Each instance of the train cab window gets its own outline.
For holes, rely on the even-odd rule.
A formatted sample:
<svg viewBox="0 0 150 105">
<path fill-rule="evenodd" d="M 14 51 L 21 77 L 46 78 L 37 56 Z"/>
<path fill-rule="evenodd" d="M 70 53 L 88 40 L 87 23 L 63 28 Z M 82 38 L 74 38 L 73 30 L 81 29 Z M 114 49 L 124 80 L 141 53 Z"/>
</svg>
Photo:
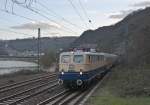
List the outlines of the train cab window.
<svg viewBox="0 0 150 105">
<path fill-rule="evenodd" d="M 73 61 L 75 62 L 73 63 L 83 63 L 84 62 L 84 58 L 83 55 L 74 55 Z"/>
<path fill-rule="evenodd" d="M 62 55 L 61 59 L 61 63 L 69 63 L 70 61 L 70 56 L 68 55 Z"/>
</svg>

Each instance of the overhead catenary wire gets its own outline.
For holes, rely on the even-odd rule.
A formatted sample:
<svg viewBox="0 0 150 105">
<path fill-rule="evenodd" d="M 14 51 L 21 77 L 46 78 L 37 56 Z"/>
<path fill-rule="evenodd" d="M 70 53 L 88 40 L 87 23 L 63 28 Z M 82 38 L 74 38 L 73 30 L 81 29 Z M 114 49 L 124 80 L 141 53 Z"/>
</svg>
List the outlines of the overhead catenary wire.
<svg viewBox="0 0 150 105">
<path fill-rule="evenodd" d="M 32 19 L 28 17 L 26 17 L 22 15 L 15 13 L 9 12 L 8 10 L 0 9 L 0 11 L 13 15 L 18 17 L 23 18 L 27 20 L 29 20 L 35 22 L 40 22 L 40 21 Z"/>
<path fill-rule="evenodd" d="M 72 0 L 68 0 L 68 1 L 71 5 L 76 13 L 79 17 L 81 21 L 82 23 L 83 21 L 83 23 L 87 29 L 88 27 L 86 23 L 80 14 L 78 10 L 74 4 L 73 4 Z"/>
<path fill-rule="evenodd" d="M 62 20 L 63 21 L 64 21 L 69 24 L 77 28 L 81 31 L 85 31 L 82 29 L 85 27 L 82 27 L 70 22 L 70 21 L 65 19 L 65 18 L 58 17 L 58 13 L 56 17 L 56 15 L 53 15 L 53 16 Z M 53 22 L 58 24 L 64 27 L 64 28 L 68 28 L 70 31 L 74 31 L 64 25 L 61 24 L 54 20 Z M 46 11 L 42 11 L 37 8 L 33 7 L 29 9 L 36 9 L 33 11 L 37 10 L 36 11 L 44 12 L 48 14 L 50 13 Z M 54 12 L 54 11 L 53 10 L 53 12 Z M 46 16 L 46 15 L 45 14 L 45 16 Z M 47 15 L 47 17 L 48 17 L 48 16 Z M 50 19 L 50 18 L 49 17 L 49 19 Z M 75 34 L 75 31 L 74 32 Z M 77 33 L 77 32 L 76 31 L 76 33 Z"/>
<path fill-rule="evenodd" d="M 18 17 L 23 18 L 27 20 L 34 21 L 38 21 L 33 19 L 32 19 L 28 17 L 25 17 L 25 16 L 12 12 L 14 13 L 7 11 L 9 10 L 0 9 L 0 11 L 13 15 Z"/>
<path fill-rule="evenodd" d="M 6 0 L 5 3 L 5 8 L 7 11 L 7 4 L 8 0 Z"/>
<path fill-rule="evenodd" d="M 10 14 L 14 16 L 15 16 L 26 19 L 27 20 L 34 21 L 34 22 L 38 20 L 34 20 L 28 17 L 23 16 L 15 13 L 9 12 L 8 10 L 0 9 L 0 11 Z M 0 28 L 1 31 L 6 31 L 18 34 L 27 35 L 28 35 L 30 34 L 27 34 L 23 33 L 10 30 L 8 30 Z M 35 36 L 33 35 L 31 35 L 31 36 Z M 6 21 L 6 20 L 5 19 L 5 21 Z"/>
<path fill-rule="evenodd" d="M 35 2 L 37 1 L 35 0 L 23 0 L 25 1 L 17 0 L 12 0 L 13 3 L 20 4 L 24 4 L 28 7 L 30 7 L 34 1 Z"/>
<path fill-rule="evenodd" d="M 24 33 L 16 31 L 13 31 L 8 29 L 0 28 L 0 31 L 13 33 L 18 34 L 26 35 L 35 36 L 33 35 Z"/>
<path fill-rule="evenodd" d="M 20 17 L 28 20 L 35 21 L 32 19 L 27 17 L 14 13 L 7 11 L 9 10 L 0 9 L 0 11 L 10 14 L 14 16 Z M 34 35 L 24 33 L 16 31 L 13 31 L 9 29 L 0 28 L 0 31 L 12 33 L 25 35 L 34 36 Z M 0 18 L 3 20 L 8 22 L 8 20 Z"/>
<path fill-rule="evenodd" d="M 0 11 L 2 11 L 9 14 L 22 18 L 24 18 L 24 19 L 36 22 L 40 22 L 37 20 L 35 20 L 31 18 L 27 17 L 23 15 L 18 14 L 10 11 L 6 9 L 0 9 Z M 30 10 L 35 12 L 33 13 L 37 13 L 37 12 L 33 10 L 33 9 L 26 6 L 24 7 L 29 9 Z M 68 30 L 68 28 L 66 32 L 70 32 L 69 33 L 71 32 L 77 34 L 79 33 L 73 32 L 71 31 L 73 30 Z M 45 17 L 44 18 L 50 19 L 51 18 Z M 57 24 L 56 21 L 55 23 Z M 41 16 L 43 17 L 43 15 Z M 64 28 L 66 28 L 65 26 Z M 41 15 L 41 14 L 40 13 L 40 15 Z"/>
<path fill-rule="evenodd" d="M 71 32 L 75 34 L 79 34 L 78 33 L 67 27 L 63 25 L 52 19 L 51 19 L 47 16 L 34 9 L 33 8 L 22 5 L 18 4 L 18 5 L 31 11 L 46 19 L 54 23 L 59 25 L 64 28 L 66 29 L 63 31 L 70 32 Z"/>
<path fill-rule="evenodd" d="M 55 20 L 51 19 L 49 17 L 31 8 L 27 8 L 28 9 L 34 12 L 34 13 L 37 13 L 39 15 L 43 17 L 46 19 L 56 24 L 60 25 L 62 27 L 66 29 L 66 31 L 72 32 L 73 33 L 77 34 L 77 32 L 76 32 L 71 29 L 59 23 L 56 21 Z M 25 7 L 26 8 L 26 7 Z"/>
<path fill-rule="evenodd" d="M 0 9 L 0 11 L 2 11 L 9 14 L 14 15 L 28 20 L 27 20 L 36 21 L 30 18 L 20 15 L 19 14 L 11 13 L 11 12 L 2 9 Z M 7 29 L 3 29 L 1 28 L 0 31 L 3 31 L 3 32 L 16 33 L 16 34 L 29 35 L 29 36 L 34 36 L 34 35 L 29 35 L 30 34 L 22 33 L 22 32 L 16 32 L 17 31 L 7 30 Z M 43 34 L 49 34 L 49 33 L 43 33 Z M 7 20 L 5 20 L 6 22 Z M 60 35 L 60 34 L 59 34 Z M 60 37 L 60 36 L 59 37 Z"/>
<path fill-rule="evenodd" d="M 0 17 L 0 21 L 2 22 L 9 23 L 10 25 L 11 22 L 17 24 L 15 23 L 19 24 L 19 23 L 12 21 L 6 18 Z"/>
<path fill-rule="evenodd" d="M 82 8 L 82 9 L 84 13 L 84 14 L 88 20 L 88 22 L 92 24 L 93 28 L 94 27 L 93 23 L 89 16 L 88 17 L 88 13 L 87 13 L 85 8 L 82 3 L 81 0 L 78 0 L 81 8 Z"/>
<path fill-rule="evenodd" d="M 14 2 L 20 4 L 24 4 L 28 1 L 27 0 L 21 1 L 23 2 L 16 0 L 11 0 Z"/>
<path fill-rule="evenodd" d="M 36 22 L 40 22 L 37 20 L 35 20 L 28 17 L 26 17 L 22 15 L 12 12 L 9 11 L 4 9 L 0 9 L 0 11 L 2 11 L 9 14 L 22 18 L 24 18 L 24 19 Z M 38 12 L 28 7 L 23 6 L 25 7 L 23 8 L 27 8 L 37 14 Z M 69 30 L 69 27 L 68 29 L 69 31 L 64 30 L 69 33 L 71 32 L 77 34 L 79 34 L 73 31 L 74 30 Z M 49 20 L 51 19 L 49 18 L 46 16 L 39 13 L 39 15 L 42 15 L 42 17 L 47 18 Z M 55 23 L 57 24 L 55 20 L 55 22 L 53 21 Z M 66 28 L 68 27 L 63 27 Z M 62 25 L 61 24 L 61 26 L 62 26 Z M 51 20 L 51 21 L 52 21 L 52 20 Z"/>
<path fill-rule="evenodd" d="M 66 18 L 58 14 L 54 11 L 46 6 L 40 2 L 37 2 L 39 5 L 46 9 L 50 12 L 54 14 L 55 16 L 56 17 L 66 22 L 67 23 L 68 23 L 73 26 L 81 30 L 82 29 L 84 29 L 84 27 L 78 25 L 73 23 L 70 21 L 66 19 L 64 19 Z"/>
</svg>

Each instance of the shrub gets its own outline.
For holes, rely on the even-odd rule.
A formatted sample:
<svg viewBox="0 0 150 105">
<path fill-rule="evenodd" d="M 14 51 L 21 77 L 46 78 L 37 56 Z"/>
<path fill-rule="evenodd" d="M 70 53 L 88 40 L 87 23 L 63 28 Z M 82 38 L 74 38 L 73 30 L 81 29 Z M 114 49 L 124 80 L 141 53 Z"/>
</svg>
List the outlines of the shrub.
<svg viewBox="0 0 150 105">
<path fill-rule="evenodd" d="M 52 64 L 56 63 L 56 59 L 57 57 L 55 52 L 53 51 L 48 51 L 50 52 L 46 52 L 43 56 L 42 55 L 40 59 L 40 63 L 43 67 L 47 67 L 45 68 L 52 66 Z"/>
</svg>

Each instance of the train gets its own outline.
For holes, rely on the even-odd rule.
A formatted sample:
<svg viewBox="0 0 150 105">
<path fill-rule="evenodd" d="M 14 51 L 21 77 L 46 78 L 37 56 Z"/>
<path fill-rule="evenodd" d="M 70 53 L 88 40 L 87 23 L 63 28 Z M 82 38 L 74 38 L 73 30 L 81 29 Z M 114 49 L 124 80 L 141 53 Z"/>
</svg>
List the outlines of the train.
<svg viewBox="0 0 150 105">
<path fill-rule="evenodd" d="M 87 51 L 81 50 L 75 50 L 66 52 L 62 52 L 60 55 L 59 62 L 59 69 L 58 82 L 61 86 L 62 84 L 66 87 L 71 88 L 75 88 L 86 87 L 96 78 L 101 76 L 101 75 L 109 70 L 110 70 L 110 68 L 117 64 L 118 56 L 114 54 L 105 53 L 101 52 L 97 52 L 93 49 L 91 49 Z"/>
</svg>

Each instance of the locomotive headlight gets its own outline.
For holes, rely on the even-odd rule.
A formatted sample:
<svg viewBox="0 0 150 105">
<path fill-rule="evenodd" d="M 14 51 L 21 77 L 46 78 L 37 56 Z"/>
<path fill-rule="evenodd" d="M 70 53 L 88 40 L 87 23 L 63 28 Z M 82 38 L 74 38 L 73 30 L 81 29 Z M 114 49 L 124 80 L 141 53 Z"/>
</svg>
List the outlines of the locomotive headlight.
<svg viewBox="0 0 150 105">
<path fill-rule="evenodd" d="M 80 75 L 84 74 L 83 73 L 81 68 L 80 71 Z"/>
<path fill-rule="evenodd" d="M 62 75 L 64 75 L 64 72 L 61 72 Z"/>
<path fill-rule="evenodd" d="M 84 73 L 80 72 L 80 76 L 81 75 Z"/>
<path fill-rule="evenodd" d="M 61 72 L 62 75 L 64 75 L 64 69 L 62 69 Z"/>
</svg>

